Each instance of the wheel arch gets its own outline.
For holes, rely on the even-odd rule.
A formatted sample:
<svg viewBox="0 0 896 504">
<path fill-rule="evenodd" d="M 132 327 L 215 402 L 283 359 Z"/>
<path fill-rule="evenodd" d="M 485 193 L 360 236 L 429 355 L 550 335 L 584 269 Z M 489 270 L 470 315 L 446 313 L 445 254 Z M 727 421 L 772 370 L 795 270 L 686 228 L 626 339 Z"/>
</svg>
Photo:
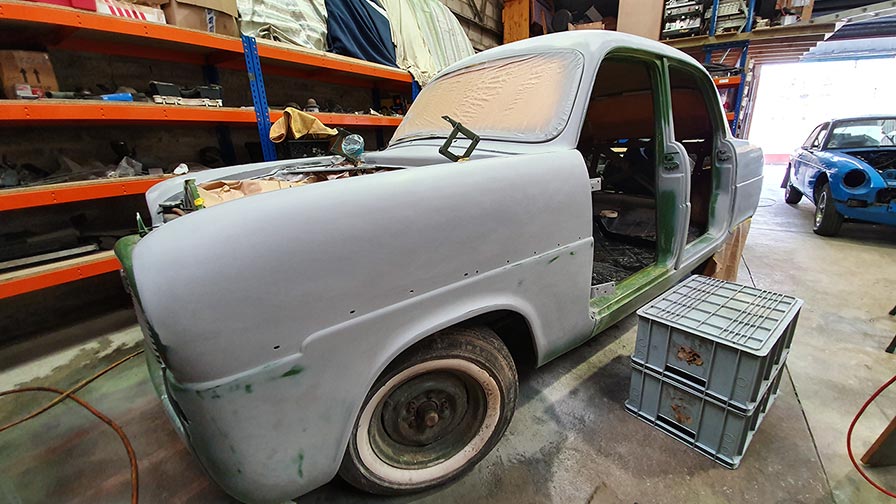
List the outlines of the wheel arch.
<svg viewBox="0 0 896 504">
<path fill-rule="evenodd" d="M 456 325 L 470 326 L 481 325 L 493 330 L 508 349 L 518 370 L 530 370 L 536 368 L 538 361 L 538 348 L 529 320 L 519 312 L 509 309 L 497 309 L 473 317 Z"/>
<path fill-rule="evenodd" d="M 410 339 L 385 362 L 381 366 L 380 374 L 395 360 L 424 341 L 435 336 L 441 332 L 454 327 L 484 326 L 494 331 L 508 349 L 518 370 L 523 369 L 534 369 L 539 361 L 539 348 L 530 317 L 524 314 L 525 310 L 518 306 L 498 306 L 484 307 L 479 310 L 468 312 L 460 317 L 449 319 Z"/>
<path fill-rule="evenodd" d="M 813 202 L 817 201 L 818 189 L 819 189 L 829 182 L 829 177 L 827 171 L 820 171 L 816 177 L 812 180 L 810 180 L 808 185 L 811 187 L 811 193 Z"/>
</svg>

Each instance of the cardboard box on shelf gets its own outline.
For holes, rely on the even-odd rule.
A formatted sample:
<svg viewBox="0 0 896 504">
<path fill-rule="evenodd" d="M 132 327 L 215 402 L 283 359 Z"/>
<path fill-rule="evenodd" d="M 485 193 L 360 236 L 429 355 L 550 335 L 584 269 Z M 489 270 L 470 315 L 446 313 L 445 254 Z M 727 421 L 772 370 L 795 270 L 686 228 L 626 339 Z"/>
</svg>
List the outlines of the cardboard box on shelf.
<svg viewBox="0 0 896 504">
<path fill-rule="evenodd" d="M 240 35 L 236 19 L 238 14 L 236 0 L 169 0 L 161 5 L 168 23 L 176 26 L 235 37 Z"/>
<path fill-rule="evenodd" d="M 59 91 L 57 80 L 51 63 L 48 54 L 44 52 L 10 50 L 0 51 L 0 78 L 3 93 L 7 99 L 24 98 L 35 98 L 42 97 L 46 91 Z M 31 93 L 26 92 L 30 87 Z"/>
<path fill-rule="evenodd" d="M 605 29 L 603 21 L 597 21 L 599 22 L 584 23 L 576 25 L 572 24 L 569 25 L 569 31 L 576 30 L 601 30 Z"/>
<path fill-rule="evenodd" d="M 84 10 L 92 11 L 96 11 L 96 8 L 94 0 L 30 0 L 33 1 L 37 1 L 37 2 L 76 8 Z"/>
<path fill-rule="evenodd" d="M 164 12 L 157 6 L 154 7 L 116 0 L 95 0 L 96 11 L 99 13 L 136 20 L 148 21 L 162 24 L 166 24 L 166 20 Z"/>
</svg>

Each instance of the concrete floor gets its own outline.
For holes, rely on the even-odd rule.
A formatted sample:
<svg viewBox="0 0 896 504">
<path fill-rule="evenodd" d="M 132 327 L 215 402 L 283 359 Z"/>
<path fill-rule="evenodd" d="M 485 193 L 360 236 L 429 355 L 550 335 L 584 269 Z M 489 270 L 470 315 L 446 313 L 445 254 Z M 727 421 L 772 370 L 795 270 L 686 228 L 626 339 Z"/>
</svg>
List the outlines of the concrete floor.
<svg viewBox="0 0 896 504">
<path fill-rule="evenodd" d="M 629 385 L 628 359 L 635 339 L 635 318 L 631 316 L 587 344 L 522 377 L 520 399 L 514 420 L 500 445 L 466 477 L 434 492 L 390 500 L 362 494 L 337 480 L 298 500 L 302 503 L 345 502 L 452 502 L 675 503 L 684 502 L 829 503 L 869 503 L 889 501 L 858 477 L 845 454 L 845 433 L 850 420 L 867 396 L 896 370 L 896 357 L 882 351 L 896 333 L 896 320 L 886 314 L 896 302 L 896 230 L 863 224 L 846 224 L 840 237 L 826 240 L 811 233 L 812 206 L 805 202 L 795 207 L 784 204 L 778 186 L 784 167 L 772 166 L 766 168 L 766 190 L 756 215 L 744 255 L 757 285 L 795 295 L 805 300 L 781 392 L 753 440 L 739 469 L 731 472 L 627 414 L 623 408 Z M 37 419 L 0 434 L 0 503 L 127 502 L 129 489 L 126 454 L 112 431 L 73 404 L 64 404 Z M 78 394 L 121 424 L 132 440 L 140 463 L 141 503 L 220 503 L 233 502 L 208 480 L 174 433 L 155 398 L 142 361 L 132 360 Z M 61 331 L 0 347 L 0 389 L 37 384 L 66 388 L 138 347 L 139 334 L 130 312 L 116 312 Z M 855 444 L 861 453 L 896 412 L 896 390 L 892 390 L 866 412 L 856 431 Z M 0 424 L 51 398 L 32 394 L 1 399 Z M 896 490 L 896 467 L 869 471 L 881 482 Z M 741 282 L 751 282 L 741 267 Z"/>
</svg>

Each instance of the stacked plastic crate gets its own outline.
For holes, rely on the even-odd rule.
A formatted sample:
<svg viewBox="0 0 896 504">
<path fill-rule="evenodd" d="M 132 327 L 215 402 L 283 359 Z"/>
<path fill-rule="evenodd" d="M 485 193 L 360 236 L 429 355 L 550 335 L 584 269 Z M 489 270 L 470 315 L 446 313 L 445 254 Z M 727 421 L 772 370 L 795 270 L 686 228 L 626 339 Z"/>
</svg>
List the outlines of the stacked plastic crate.
<svg viewBox="0 0 896 504">
<path fill-rule="evenodd" d="M 632 360 L 633 374 L 626 410 L 732 470 L 738 466 L 754 433 L 777 395 L 785 361 L 792 341 L 802 301 L 791 296 L 701 276 L 693 276 L 668 291 L 638 311 L 639 321 L 637 340 Z"/>
</svg>

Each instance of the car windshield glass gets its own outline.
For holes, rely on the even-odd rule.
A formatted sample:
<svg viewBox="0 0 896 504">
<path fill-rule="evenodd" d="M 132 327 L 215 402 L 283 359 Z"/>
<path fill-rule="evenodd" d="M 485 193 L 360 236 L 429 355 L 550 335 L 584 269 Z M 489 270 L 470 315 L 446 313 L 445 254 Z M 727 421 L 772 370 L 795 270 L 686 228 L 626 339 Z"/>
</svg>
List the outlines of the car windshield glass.
<svg viewBox="0 0 896 504">
<path fill-rule="evenodd" d="M 896 146 L 896 117 L 892 118 L 862 119 L 835 122 L 826 147 L 832 149 L 857 148 L 887 146 Z"/>
<path fill-rule="evenodd" d="M 583 70 L 584 58 L 579 52 L 571 50 L 553 51 L 505 58 L 481 63 L 457 70 L 434 80 L 421 91 L 395 133 L 393 142 L 428 137 L 447 137 L 453 127 L 441 117 L 450 116 L 483 138 L 529 142 L 541 142 L 555 138 L 563 129 L 570 116 Z"/>
</svg>

